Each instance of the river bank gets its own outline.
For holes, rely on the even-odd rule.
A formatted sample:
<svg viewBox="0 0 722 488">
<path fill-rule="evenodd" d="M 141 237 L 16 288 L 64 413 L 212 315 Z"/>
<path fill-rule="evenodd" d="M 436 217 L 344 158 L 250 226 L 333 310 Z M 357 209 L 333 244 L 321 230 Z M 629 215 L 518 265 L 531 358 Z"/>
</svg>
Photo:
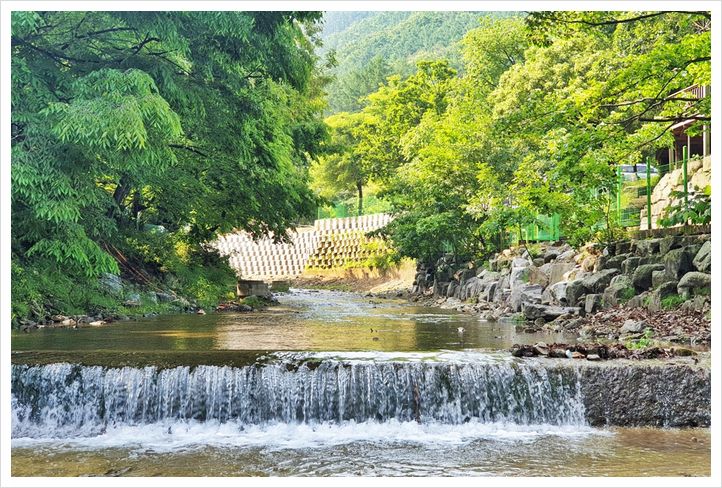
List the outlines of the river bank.
<svg viewBox="0 0 722 488">
<path fill-rule="evenodd" d="M 709 345 L 711 337 L 710 292 L 711 247 L 708 234 L 615 242 L 607 246 L 589 245 L 577 250 L 566 244 L 542 244 L 505 250 L 484 262 L 456 262 L 452 256 L 445 256 L 432 265 L 419 263 L 412 291 L 411 301 L 478 314 L 484 320 L 513 319 L 528 331 L 569 332 L 576 334 L 580 340 L 600 340 L 628 343 L 632 341 L 659 341 L 700 346 Z"/>
</svg>

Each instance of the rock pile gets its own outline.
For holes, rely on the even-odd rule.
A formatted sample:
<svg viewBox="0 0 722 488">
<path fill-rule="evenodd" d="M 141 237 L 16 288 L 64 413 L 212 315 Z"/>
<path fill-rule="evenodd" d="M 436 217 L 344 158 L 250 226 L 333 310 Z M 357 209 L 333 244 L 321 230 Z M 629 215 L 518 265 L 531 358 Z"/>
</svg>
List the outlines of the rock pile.
<svg viewBox="0 0 722 488">
<path fill-rule="evenodd" d="M 579 329 L 592 323 L 581 320 L 605 310 L 642 308 L 664 318 L 666 310 L 679 307 L 695 320 L 698 311 L 702 320 L 709 309 L 711 257 L 710 235 L 672 236 L 651 239 L 618 241 L 606 247 L 592 244 L 576 250 L 567 244 L 538 246 L 534 257 L 523 247 L 503 251 L 478 268 L 475 263 L 456 263 L 451 255 L 444 256 L 433 265 L 419 265 L 412 293 L 435 298 L 436 302 L 459 303 L 457 308 L 487 311 L 484 318 L 497 319 L 506 315 L 525 319 L 540 328 L 546 324 L 550 329 Z M 644 331 L 620 330 L 622 324 L 615 324 L 617 328 L 611 332 L 618 336 L 639 334 Z M 670 336 L 686 334 L 675 334 L 665 326 Z"/>
</svg>

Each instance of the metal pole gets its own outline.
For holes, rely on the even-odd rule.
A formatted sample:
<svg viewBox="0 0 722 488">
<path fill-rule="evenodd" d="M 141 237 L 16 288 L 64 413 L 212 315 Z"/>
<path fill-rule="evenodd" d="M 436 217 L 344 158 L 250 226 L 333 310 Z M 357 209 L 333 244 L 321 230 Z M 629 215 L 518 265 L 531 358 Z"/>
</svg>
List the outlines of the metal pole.
<svg viewBox="0 0 722 488">
<path fill-rule="evenodd" d="M 652 227 L 651 220 L 651 183 L 650 166 L 651 162 L 649 157 L 647 157 L 646 162 L 646 178 L 647 212 L 647 222 L 648 226 L 646 230 L 651 231 Z"/>
<path fill-rule="evenodd" d="M 616 202 L 617 210 L 618 224 L 621 225 L 621 196 L 622 178 L 621 165 L 617 165 L 617 187 Z"/>
<path fill-rule="evenodd" d="M 683 185 L 684 203 L 685 211 L 689 210 L 688 209 L 688 177 L 687 173 L 688 161 L 688 147 L 684 145 L 683 150 Z"/>
</svg>

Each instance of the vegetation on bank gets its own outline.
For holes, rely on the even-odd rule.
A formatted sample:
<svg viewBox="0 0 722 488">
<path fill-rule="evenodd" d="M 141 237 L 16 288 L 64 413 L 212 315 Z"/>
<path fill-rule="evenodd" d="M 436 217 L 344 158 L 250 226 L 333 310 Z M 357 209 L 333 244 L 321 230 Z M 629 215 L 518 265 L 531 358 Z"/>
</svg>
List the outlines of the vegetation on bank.
<svg viewBox="0 0 722 488">
<path fill-rule="evenodd" d="M 320 12 L 14 12 L 12 19 L 12 291 L 13 317 L 42 316 L 57 310 L 85 312 L 118 308 L 118 299 L 98 281 L 103 275 L 120 273 L 144 288 L 183 295 L 206 306 L 234 290 L 234 275 L 207 244 L 218 234 L 239 228 L 258 236 L 270 233 L 280 237 L 299 220 L 313 214 L 317 200 L 307 184 L 307 166 L 324 137 L 322 80 L 314 52 Z"/>
<path fill-rule="evenodd" d="M 543 12 L 513 16 L 480 16 L 471 12 L 342 14 L 322 58 L 319 54 L 321 12 L 14 12 L 12 19 L 12 238 L 12 319 L 58 313 L 165 309 L 169 302 L 152 303 L 151 293 L 187 299 L 206 309 L 234 294 L 234 274 L 209 244 L 218 235 L 235 229 L 282 239 L 287 229 L 313 217 L 320 201 L 352 201 L 360 214 L 370 193 L 376 206 L 396 215 L 383 233 L 396 249 L 368 265 L 384 269 L 405 256 L 431 262 L 446 252 L 470 260 L 506 247 L 505 232 L 533 223 L 537 214 L 559 213 L 563 234 L 575 245 L 590 240 L 610 241 L 621 232 L 610 216 L 617 163 L 634 164 L 670 144 L 670 128 L 679 121 L 695 120 L 690 133 L 709 123 L 710 97 L 692 99 L 678 93 L 685 87 L 710 85 L 710 15 L 706 12 Z M 709 216 L 709 194 L 691 198 L 691 205 L 669 211 L 668 222 L 705 221 Z M 128 284 L 120 295 L 107 285 L 107 277 L 120 274 Z M 323 122 L 328 100 L 333 115 Z M 419 43 L 419 29 L 429 34 Z"/>
<path fill-rule="evenodd" d="M 538 214 L 560 214 L 561 232 L 575 246 L 591 240 L 611 242 L 623 232 L 612 216 L 617 180 L 616 165 L 640 163 L 672 143 L 671 126 L 682 121 L 695 120 L 687 132 L 693 135 L 710 122 L 710 97 L 695 98 L 679 92 L 687 87 L 710 85 L 710 14 L 706 12 L 535 12 L 525 17 L 485 18 L 462 38 L 462 66 L 456 67 L 451 59 L 420 60 L 415 73 L 390 75 L 377 91 L 359 99 L 360 110 L 337 113 L 328 119 L 333 147 L 314 164 L 314 182 L 342 196 L 356 188 L 361 201 L 364 185 L 375 185 L 397 218 L 384 231 L 401 254 L 431 262 L 447 251 L 468 260 L 504 248 L 509 243 L 503 238 L 507 231 L 534 224 Z M 703 195 L 684 216 L 678 210 L 669 221 L 704 221 L 709 212 L 709 198 Z M 327 175 L 343 175 L 334 182 Z"/>
</svg>

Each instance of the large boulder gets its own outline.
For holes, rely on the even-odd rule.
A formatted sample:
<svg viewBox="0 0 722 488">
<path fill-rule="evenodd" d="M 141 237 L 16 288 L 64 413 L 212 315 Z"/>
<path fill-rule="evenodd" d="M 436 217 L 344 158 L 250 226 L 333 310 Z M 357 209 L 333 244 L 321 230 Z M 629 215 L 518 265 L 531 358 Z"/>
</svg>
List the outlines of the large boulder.
<svg viewBox="0 0 722 488">
<path fill-rule="evenodd" d="M 434 297 L 445 297 L 450 283 L 449 281 L 442 281 L 442 282 L 435 280 L 433 288 L 433 293 Z"/>
<path fill-rule="evenodd" d="M 527 285 L 519 286 L 512 288 L 510 299 L 510 306 L 515 313 L 521 311 L 524 304 L 537 304 L 541 303 L 541 297 L 543 289 L 540 285 L 528 284 Z"/>
<path fill-rule="evenodd" d="M 548 263 L 538 268 L 548 277 L 548 282 L 546 286 L 550 286 L 556 283 L 563 281 L 565 273 L 566 273 L 574 269 L 574 263 Z"/>
<path fill-rule="evenodd" d="M 562 251 L 558 248 L 553 247 L 549 247 L 545 252 L 543 256 L 544 261 L 545 263 L 549 263 L 554 260 L 560 255 Z"/>
<path fill-rule="evenodd" d="M 668 236 L 660 239 L 660 254 L 664 255 L 668 253 L 670 250 L 675 249 L 682 247 L 682 236 Z"/>
<path fill-rule="evenodd" d="M 120 297 L 123 293 L 123 285 L 121 277 L 117 275 L 109 273 L 103 273 L 99 279 L 99 282 L 102 287 L 112 294 Z"/>
<path fill-rule="evenodd" d="M 460 287 L 459 295 L 459 299 L 464 300 L 474 297 L 478 297 L 483 290 L 484 286 L 484 282 L 480 279 L 474 276 L 466 280 Z"/>
<path fill-rule="evenodd" d="M 677 286 L 678 293 L 683 297 L 687 298 L 693 295 L 710 295 L 711 275 L 697 271 L 692 271 L 685 274 L 680 280 Z"/>
<path fill-rule="evenodd" d="M 632 281 L 634 288 L 640 291 L 651 289 L 652 284 L 652 271 L 661 271 L 665 270 L 665 266 L 662 264 L 644 264 L 637 267 L 632 275 Z"/>
<path fill-rule="evenodd" d="M 665 274 L 671 279 L 678 280 L 686 273 L 695 269 L 693 265 L 693 260 L 699 249 L 695 246 L 688 246 L 670 250 L 663 258 L 663 263 L 665 267 Z"/>
<path fill-rule="evenodd" d="M 493 302 L 494 298 L 495 291 L 499 281 L 494 281 L 487 284 L 486 285 L 480 296 L 480 299 L 487 302 Z"/>
<path fill-rule="evenodd" d="M 563 252 L 557 256 L 556 261 L 557 263 L 562 262 L 574 262 L 576 254 L 576 250 L 570 249 Z"/>
<path fill-rule="evenodd" d="M 622 272 L 626 275 L 631 276 L 639 265 L 641 264 L 641 258 L 637 256 L 631 256 L 623 261 L 621 265 Z"/>
<path fill-rule="evenodd" d="M 676 281 L 669 281 L 662 284 L 650 293 L 650 297 L 646 308 L 651 312 L 657 312 L 662 310 L 662 300 L 667 297 L 672 295 L 676 295 L 678 282 Z"/>
<path fill-rule="evenodd" d="M 610 256 L 606 256 L 602 258 L 598 261 L 598 270 L 611 269 L 622 269 L 622 264 L 627 258 L 632 257 L 632 253 L 626 253 Z"/>
<path fill-rule="evenodd" d="M 604 290 L 610 283 L 613 277 L 620 274 L 620 270 L 615 268 L 613 269 L 606 269 L 588 276 L 582 280 L 582 283 L 588 292 L 593 293 L 602 293 Z"/>
<path fill-rule="evenodd" d="M 585 300 L 585 311 L 588 315 L 595 312 L 602 308 L 602 294 L 595 294 L 591 293 L 586 295 Z"/>
<path fill-rule="evenodd" d="M 611 307 L 619 305 L 625 302 L 635 295 L 635 291 L 631 279 L 625 275 L 618 275 L 613 278 L 609 286 L 604 291 L 602 301 L 604 307 Z"/>
<path fill-rule="evenodd" d="M 509 288 L 509 275 L 503 275 L 498 282 L 495 288 L 493 296 L 493 301 L 498 303 L 506 301 L 509 296 L 511 290 Z"/>
<path fill-rule="evenodd" d="M 561 304 L 563 305 L 567 303 L 566 292 L 568 282 L 562 281 L 549 286 L 545 289 L 542 295 L 542 303 L 551 304 Z"/>
<path fill-rule="evenodd" d="M 528 320 L 535 320 L 539 318 L 543 318 L 547 321 L 551 321 L 563 315 L 580 315 L 580 307 L 567 307 L 536 304 L 525 304 L 523 311 L 524 317 Z"/>
<path fill-rule="evenodd" d="M 693 264 L 696 269 L 701 272 L 709 273 L 711 269 L 711 241 L 706 241 L 701 247 L 695 256 L 693 260 Z"/>
<path fill-rule="evenodd" d="M 525 285 L 529 282 L 530 269 L 527 265 L 527 267 L 512 267 L 509 277 L 509 286 L 513 289 L 518 286 Z"/>
<path fill-rule="evenodd" d="M 647 256 L 651 254 L 656 254 L 660 252 L 660 245 L 661 239 L 646 239 L 644 240 L 636 241 L 635 247 L 635 251 L 638 256 Z"/>
<path fill-rule="evenodd" d="M 545 264 L 539 267 L 535 266 L 529 266 L 528 283 L 531 284 L 536 284 L 541 286 L 544 288 L 548 286 L 549 282 L 549 277 L 547 273 L 549 264 Z"/>
<path fill-rule="evenodd" d="M 451 281 L 448 286 L 446 290 L 446 296 L 449 297 L 455 297 L 458 292 L 459 286 L 457 282 L 455 281 Z"/>
<path fill-rule="evenodd" d="M 578 279 L 567 283 L 566 291 L 566 304 L 570 306 L 576 306 L 577 303 L 580 297 L 586 293 L 587 291 L 582 279 Z"/>
</svg>

